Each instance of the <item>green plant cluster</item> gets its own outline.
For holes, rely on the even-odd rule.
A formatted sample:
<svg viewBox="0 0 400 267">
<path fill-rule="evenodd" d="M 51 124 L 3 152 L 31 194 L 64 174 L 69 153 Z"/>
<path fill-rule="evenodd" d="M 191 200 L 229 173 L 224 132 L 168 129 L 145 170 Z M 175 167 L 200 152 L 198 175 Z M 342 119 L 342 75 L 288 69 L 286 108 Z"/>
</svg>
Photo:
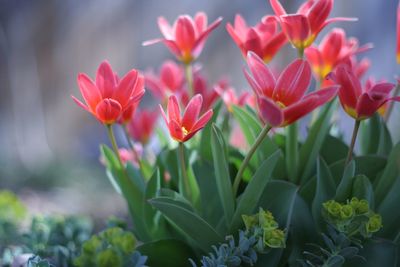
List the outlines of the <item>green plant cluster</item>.
<svg viewBox="0 0 400 267">
<path fill-rule="evenodd" d="M 383 227 L 382 223 L 382 219 L 380 215 L 371 210 L 368 201 L 364 199 L 359 200 L 358 198 L 354 197 L 346 203 L 342 204 L 334 200 L 330 200 L 324 203 L 323 204 L 323 215 L 327 222 L 331 224 L 339 231 L 346 234 L 349 237 L 359 235 L 365 238 L 369 238 Z"/>
<path fill-rule="evenodd" d="M 267 253 L 272 248 L 285 248 L 285 236 L 284 231 L 278 229 L 278 224 L 275 220 L 271 212 L 265 211 L 260 207 L 259 213 L 250 216 L 246 215 L 242 215 L 242 216 L 246 229 L 245 231 L 239 230 L 239 236 L 237 244 L 233 236 L 226 236 L 226 242 L 218 246 L 213 246 L 214 251 L 207 256 L 203 256 L 201 260 L 201 267 L 226 267 L 249 266 L 254 266 L 258 260 L 257 253 Z M 196 263 L 192 260 L 191 261 L 192 266 L 197 267 Z"/>
<path fill-rule="evenodd" d="M 118 227 L 110 228 L 98 234 L 93 236 L 82 245 L 82 252 L 80 256 L 75 259 L 74 264 L 79 267 L 93 266 L 94 267 L 137 267 L 144 266 L 147 259 L 145 256 L 141 256 L 139 252 L 135 251 L 136 240 L 133 234 Z"/>
</svg>

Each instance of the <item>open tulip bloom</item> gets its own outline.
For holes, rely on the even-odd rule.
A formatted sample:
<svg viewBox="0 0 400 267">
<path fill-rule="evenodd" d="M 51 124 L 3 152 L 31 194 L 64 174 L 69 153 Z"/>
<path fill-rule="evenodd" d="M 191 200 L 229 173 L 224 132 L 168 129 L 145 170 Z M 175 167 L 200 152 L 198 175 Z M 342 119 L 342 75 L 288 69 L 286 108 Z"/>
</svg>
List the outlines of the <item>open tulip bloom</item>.
<svg viewBox="0 0 400 267">
<path fill-rule="evenodd" d="M 186 64 L 190 63 L 199 56 L 204 46 L 206 40 L 211 31 L 212 31 L 221 23 L 222 19 L 221 17 L 216 20 L 211 24 L 207 26 L 207 14 L 200 12 L 195 15 L 194 19 L 188 15 L 179 16 L 172 27 L 164 17 L 158 17 L 158 24 L 161 32 L 164 36 L 164 38 L 154 39 L 143 43 L 145 46 L 161 42 L 165 44 L 168 48 L 176 57 L 179 60 Z"/>
<path fill-rule="evenodd" d="M 262 60 L 255 54 L 250 52 L 247 58 L 247 62 L 250 70 L 249 74 L 245 69 L 245 75 L 255 94 L 256 94 L 258 107 L 261 119 L 273 127 L 283 127 L 292 123 L 304 116 L 308 114 L 316 108 L 331 100 L 337 94 L 337 86 L 325 88 L 306 95 L 305 94 L 310 84 L 311 78 L 311 69 L 308 62 L 300 59 L 294 61 L 286 67 L 277 80 Z"/>
<path fill-rule="evenodd" d="M 168 128 L 170 134 L 173 139 L 181 143 L 185 142 L 191 138 L 199 131 L 203 128 L 212 117 L 213 111 L 209 110 L 206 112 L 199 118 L 203 100 L 201 95 L 197 94 L 190 100 L 184 112 L 183 116 L 181 116 L 181 113 L 177 98 L 174 95 L 169 98 L 167 109 L 167 116 L 165 113 L 161 105 L 160 104 L 160 109 L 163 117 Z"/>
<path fill-rule="evenodd" d="M 144 94 L 144 78 L 138 71 L 134 69 L 128 72 L 123 78 L 119 80 L 108 62 L 104 61 L 98 68 L 95 82 L 92 81 L 86 74 L 82 73 L 78 75 L 78 85 L 83 98 L 86 104 L 83 103 L 72 95 L 73 100 L 81 107 L 92 114 L 102 123 L 108 125 L 112 124 L 119 120 L 125 111 L 137 105 Z"/>
<path fill-rule="evenodd" d="M 281 25 L 283 31 L 286 35 L 288 39 L 292 44 L 295 47 L 301 52 L 312 44 L 319 33 L 324 28 L 330 23 L 338 21 L 354 21 L 354 18 L 328 18 L 333 6 L 333 0 L 310 0 L 301 5 L 296 14 L 288 14 L 279 2 L 278 0 L 270 0 L 271 5 Z"/>
<path fill-rule="evenodd" d="M 279 23 L 271 16 L 265 16 L 255 27 L 248 27 L 244 19 L 238 14 L 236 14 L 233 27 L 229 22 L 226 26 L 228 32 L 241 51 L 243 56 L 246 57 L 248 52 L 252 51 L 262 58 L 266 63 L 270 61 L 280 49 L 284 45 L 287 43 L 287 39 L 284 33 L 278 30 Z"/>
<path fill-rule="evenodd" d="M 390 92 L 394 89 L 395 85 L 391 83 L 382 82 L 374 84 L 373 86 L 362 87 L 360 81 L 348 66 L 343 65 L 338 67 L 331 77 L 336 83 L 340 85 L 339 93 L 338 93 L 341 105 L 348 115 L 359 121 L 369 118 L 376 112 L 386 103 L 389 101 L 400 101 L 400 96 L 392 97 Z"/>
</svg>

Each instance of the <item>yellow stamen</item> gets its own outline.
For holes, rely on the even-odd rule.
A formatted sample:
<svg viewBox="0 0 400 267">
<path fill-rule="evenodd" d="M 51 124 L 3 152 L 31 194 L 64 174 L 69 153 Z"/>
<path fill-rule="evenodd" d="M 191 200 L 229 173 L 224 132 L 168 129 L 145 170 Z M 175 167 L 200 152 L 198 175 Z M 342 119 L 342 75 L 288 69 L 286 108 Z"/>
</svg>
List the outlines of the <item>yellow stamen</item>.
<svg viewBox="0 0 400 267">
<path fill-rule="evenodd" d="M 188 130 L 184 127 L 181 128 L 184 136 L 188 135 Z"/>
</svg>

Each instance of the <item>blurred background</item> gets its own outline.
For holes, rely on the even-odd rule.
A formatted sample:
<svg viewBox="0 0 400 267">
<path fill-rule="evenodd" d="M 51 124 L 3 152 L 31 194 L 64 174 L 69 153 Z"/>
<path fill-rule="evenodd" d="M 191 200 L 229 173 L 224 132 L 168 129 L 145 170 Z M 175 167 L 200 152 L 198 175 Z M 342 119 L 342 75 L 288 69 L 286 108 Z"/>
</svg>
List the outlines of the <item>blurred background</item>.
<svg viewBox="0 0 400 267">
<path fill-rule="evenodd" d="M 186 13 L 192 15 L 201 10 L 206 12 L 210 22 L 220 16 L 224 18 L 223 23 L 211 35 L 199 60 L 204 66 L 204 70 L 212 84 L 222 76 L 228 76 L 234 88 L 243 89 L 248 87 L 242 73 L 243 60 L 239 50 L 225 30 L 226 22 L 232 22 L 236 13 L 240 13 L 250 25 L 254 25 L 262 16 L 273 13 L 267 0 L 213 0 L 205 1 L 183 0 L 95 0 L 78 1 L 36 0 L 0 0 L 0 189 L 10 189 L 17 193 L 30 208 L 32 212 L 85 214 L 101 219 L 113 214 L 125 214 L 126 206 L 110 185 L 99 160 L 99 144 L 108 142 L 104 128 L 90 115 L 81 109 L 71 100 L 70 95 L 80 96 L 76 82 L 77 72 L 84 72 L 93 78 L 98 65 L 106 58 L 120 75 L 133 68 L 141 69 L 158 68 L 165 59 L 174 58 L 162 44 L 148 47 L 140 46 L 143 41 L 161 36 L 156 21 L 158 16 L 163 15 L 171 22 L 179 15 Z M 394 82 L 394 76 L 400 72 L 395 60 L 397 1 L 336 0 L 331 16 L 358 17 L 358 22 L 346 22 L 336 23 L 323 31 L 318 40 L 333 27 L 344 27 L 348 36 L 358 37 L 361 44 L 372 42 L 375 48 L 364 54 L 373 62 L 368 75 Z M 280 70 L 296 53 L 288 44 L 271 64 Z M 389 125 L 394 142 L 400 139 L 399 106 L 395 106 Z M 348 139 L 352 126 L 347 116 L 342 116 L 342 129 Z M 282 4 L 290 11 L 294 12 L 302 1 L 282 0 Z"/>
</svg>

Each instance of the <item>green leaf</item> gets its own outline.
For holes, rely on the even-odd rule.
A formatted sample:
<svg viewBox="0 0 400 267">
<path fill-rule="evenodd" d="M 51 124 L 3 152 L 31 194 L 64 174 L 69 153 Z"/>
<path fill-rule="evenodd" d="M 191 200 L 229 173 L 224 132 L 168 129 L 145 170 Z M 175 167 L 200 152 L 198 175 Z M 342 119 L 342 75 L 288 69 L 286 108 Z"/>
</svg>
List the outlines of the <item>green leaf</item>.
<svg viewBox="0 0 400 267">
<path fill-rule="evenodd" d="M 200 141 L 199 152 L 203 160 L 212 161 L 212 153 L 210 143 L 212 128 L 212 124 L 216 123 L 216 121 L 221 110 L 222 104 L 223 104 L 222 100 L 219 100 L 213 109 L 213 115 L 211 119 L 204 128 L 201 132 L 201 137 Z"/>
<path fill-rule="evenodd" d="M 287 233 L 291 230 L 292 218 L 293 211 L 298 189 L 296 185 L 284 181 L 272 180 L 268 184 L 263 193 L 260 199 L 258 206 L 264 208 L 262 209 L 271 211 L 275 218 L 279 224 L 280 228 L 284 228 Z M 273 267 L 277 266 L 282 256 L 283 249 L 273 249 L 272 251 L 266 254 L 258 254 L 259 258 L 256 264 L 257 267 Z"/>
<path fill-rule="evenodd" d="M 317 179 L 316 190 L 314 199 L 312 203 L 312 213 L 314 218 L 318 225 L 322 228 L 325 224 L 322 218 L 321 213 L 322 207 L 322 203 L 333 198 L 335 194 L 335 189 L 336 187 L 331 174 L 329 168 L 324 161 L 320 158 L 317 163 Z"/>
<path fill-rule="evenodd" d="M 215 173 L 218 192 L 223 208 L 226 226 L 228 227 L 233 215 L 234 209 L 234 198 L 232 190 L 232 186 L 228 166 L 228 161 L 226 151 L 225 143 L 221 133 L 219 129 L 213 124 L 213 130 L 211 135 L 212 155 L 213 153 L 214 169 Z"/>
<path fill-rule="evenodd" d="M 400 230 L 400 224 L 399 226 L 400 216 L 400 211 L 399 207 L 400 199 L 400 176 L 398 176 L 396 180 L 389 190 L 386 194 L 384 198 L 380 203 L 375 199 L 376 206 L 378 206 L 377 211 L 382 217 L 383 228 L 378 232 L 378 235 L 384 237 L 392 239 L 397 235 Z"/>
<path fill-rule="evenodd" d="M 360 139 L 362 144 L 361 149 L 362 154 L 375 154 L 385 156 L 389 154 L 393 146 L 392 140 L 389 132 L 385 123 L 380 115 L 377 113 L 368 120 L 363 121 L 362 127 L 360 133 Z"/>
<path fill-rule="evenodd" d="M 392 150 L 389 156 L 387 164 L 383 171 L 383 172 L 379 179 L 374 183 L 375 193 L 375 198 L 377 203 L 380 203 L 393 185 L 395 181 L 399 175 L 400 171 L 400 141 Z"/>
<path fill-rule="evenodd" d="M 280 156 L 280 151 L 276 151 L 276 152 L 263 162 L 250 181 L 242 195 L 241 195 L 231 224 L 230 231 L 232 234 L 241 225 L 242 221 L 242 215 L 250 213 L 256 209 L 260 198 L 267 184 L 271 178 L 272 172 Z"/>
<path fill-rule="evenodd" d="M 175 267 L 187 267 L 191 266 L 188 259 L 191 258 L 195 258 L 195 255 L 193 251 L 187 244 L 182 241 L 174 239 L 165 239 L 163 240 L 159 240 L 154 242 L 146 243 L 136 248 L 143 255 L 149 257 L 145 265 L 152 266 Z"/>
<path fill-rule="evenodd" d="M 396 248 L 395 244 L 387 240 L 369 240 L 363 245 L 363 249 L 361 249 L 359 255 L 365 258 L 365 260 L 359 259 L 359 257 L 356 257 L 350 260 L 347 260 L 344 267 L 375 267 L 379 266 L 386 267 L 393 266 L 393 267 L 397 266 L 397 255 Z"/>
<path fill-rule="evenodd" d="M 356 197 L 360 199 L 367 199 L 372 209 L 374 208 L 374 194 L 372 186 L 368 178 L 364 175 L 357 175 L 354 179 L 353 186 L 353 190 L 352 197 Z"/>
<path fill-rule="evenodd" d="M 336 194 L 335 197 L 336 201 L 340 202 L 344 202 L 351 197 L 352 186 L 353 182 L 353 178 L 355 175 L 355 163 L 353 159 L 346 167 L 342 178 L 336 190 Z"/>
<path fill-rule="evenodd" d="M 214 170 L 213 165 L 206 161 L 198 160 L 193 164 L 193 170 L 199 186 L 200 191 L 201 207 L 201 214 L 204 219 L 211 225 L 215 227 L 220 222 L 223 211 L 222 203 L 221 203 L 214 174 Z"/>
<path fill-rule="evenodd" d="M 301 147 L 299 151 L 299 172 L 301 176 L 301 183 L 305 182 L 307 178 L 310 178 L 313 167 L 314 167 L 320 150 L 330 129 L 330 118 L 333 110 L 337 105 L 335 99 L 321 109 L 321 112 L 318 118 L 309 130 L 307 138 Z"/>
<path fill-rule="evenodd" d="M 127 202 L 131 216 L 133 221 L 135 234 L 140 240 L 145 241 L 149 240 L 149 237 L 146 226 L 144 225 L 143 218 L 143 208 L 144 196 L 143 192 L 132 180 L 127 174 L 123 168 L 122 170 L 118 161 L 115 161 L 116 157 L 112 151 L 106 146 L 102 145 L 100 148 L 102 154 L 106 161 L 107 172 L 110 177 L 116 184 Z"/>
<path fill-rule="evenodd" d="M 149 200 L 152 205 L 158 209 L 161 213 L 178 227 L 184 234 L 194 242 L 205 252 L 211 251 L 211 245 L 217 244 L 224 239 L 215 231 L 213 227 L 209 225 L 206 221 L 192 211 L 185 208 L 178 200 L 171 199 L 165 198 L 156 198 Z"/>
<path fill-rule="evenodd" d="M 338 161 L 346 158 L 349 148 L 344 141 L 336 137 L 330 135 L 326 136 L 326 137 L 320 152 L 321 157 L 323 158 L 328 165 L 330 165 Z"/>
</svg>

